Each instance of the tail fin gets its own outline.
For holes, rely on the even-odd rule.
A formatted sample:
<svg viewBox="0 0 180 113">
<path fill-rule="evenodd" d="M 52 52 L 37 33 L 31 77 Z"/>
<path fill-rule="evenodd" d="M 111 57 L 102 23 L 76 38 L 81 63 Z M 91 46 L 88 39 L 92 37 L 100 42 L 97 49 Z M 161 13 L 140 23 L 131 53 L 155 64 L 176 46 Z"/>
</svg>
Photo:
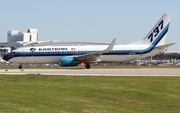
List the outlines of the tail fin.
<svg viewBox="0 0 180 113">
<path fill-rule="evenodd" d="M 166 44 L 165 43 L 166 37 L 168 30 L 170 22 L 171 14 L 166 13 L 166 15 L 165 13 L 162 17 L 153 28 L 143 40 L 136 42 L 130 44 L 136 44 L 151 45 L 155 45 L 153 46 L 159 45 L 157 46 L 162 45 Z"/>
</svg>

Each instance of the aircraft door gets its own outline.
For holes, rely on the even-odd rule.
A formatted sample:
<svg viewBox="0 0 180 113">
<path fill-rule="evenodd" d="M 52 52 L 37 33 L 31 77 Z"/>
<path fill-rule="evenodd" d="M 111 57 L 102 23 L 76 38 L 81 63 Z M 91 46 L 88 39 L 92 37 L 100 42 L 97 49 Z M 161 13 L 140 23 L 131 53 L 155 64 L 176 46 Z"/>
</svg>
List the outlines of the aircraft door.
<svg viewBox="0 0 180 113">
<path fill-rule="evenodd" d="M 74 58 L 75 57 L 79 54 L 78 53 L 77 51 L 73 51 Z"/>
<path fill-rule="evenodd" d="M 75 57 L 81 54 L 81 51 L 73 51 L 73 54 Z"/>
<path fill-rule="evenodd" d="M 139 52 L 140 56 L 143 56 L 143 47 L 140 47 Z"/>
<path fill-rule="evenodd" d="M 26 54 L 23 50 L 21 53 L 21 59 L 20 59 L 22 63 L 27 63 L 26 56 Z"/>
</svg>

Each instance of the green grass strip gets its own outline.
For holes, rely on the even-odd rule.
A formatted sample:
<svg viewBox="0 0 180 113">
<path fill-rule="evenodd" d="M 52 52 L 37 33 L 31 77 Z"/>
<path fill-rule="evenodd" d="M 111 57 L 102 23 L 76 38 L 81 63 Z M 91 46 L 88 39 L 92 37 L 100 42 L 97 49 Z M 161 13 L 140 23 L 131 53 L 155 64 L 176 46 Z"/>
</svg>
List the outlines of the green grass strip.
<svg viewBox="0 0 180 113">
<path fill-rule="evenodd" d="M 161 113 L 180 112 L 180 77 L 109 77 L 101 76 L 97 77 L 93 76 L 60 76 L 26 75 L 0 75 L 0 113 L 118 113 L 122 112 L 129 113 L 129 112 L 136 113 L 149 113 L 156 112 Z"/>
</svg>

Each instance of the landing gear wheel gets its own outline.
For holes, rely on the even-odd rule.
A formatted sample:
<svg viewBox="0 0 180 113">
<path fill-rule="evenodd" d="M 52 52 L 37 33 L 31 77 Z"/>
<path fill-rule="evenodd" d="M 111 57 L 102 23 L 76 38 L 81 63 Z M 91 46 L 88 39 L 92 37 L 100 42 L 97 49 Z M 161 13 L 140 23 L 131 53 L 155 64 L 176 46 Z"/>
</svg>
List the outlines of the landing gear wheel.
<svg viewBox="0 0 180 113">
<path fill-rule="evenodd" d="M 85 67 L 87 68 L 85 69 L 90 69 L 91 66 L 88 64 L 87 63 Z"/>
<path fill-rule="evenodd" d="M 19 69 L 22 69 L 22 66 L 20 64 Z"/>
</svg>

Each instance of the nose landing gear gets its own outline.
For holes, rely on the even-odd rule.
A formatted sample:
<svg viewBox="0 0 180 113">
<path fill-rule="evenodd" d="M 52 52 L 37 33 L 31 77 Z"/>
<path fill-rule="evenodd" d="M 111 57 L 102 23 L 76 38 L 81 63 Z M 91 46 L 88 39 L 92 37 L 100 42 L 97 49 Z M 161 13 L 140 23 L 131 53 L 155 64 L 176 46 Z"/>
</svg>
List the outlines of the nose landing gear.
<svg viewBox="0 0 180 113">
<path fill-rule="evenodd" d="M 22 69 L 22 65 L 21 65 L 17 68 Z"/>
</svg>

